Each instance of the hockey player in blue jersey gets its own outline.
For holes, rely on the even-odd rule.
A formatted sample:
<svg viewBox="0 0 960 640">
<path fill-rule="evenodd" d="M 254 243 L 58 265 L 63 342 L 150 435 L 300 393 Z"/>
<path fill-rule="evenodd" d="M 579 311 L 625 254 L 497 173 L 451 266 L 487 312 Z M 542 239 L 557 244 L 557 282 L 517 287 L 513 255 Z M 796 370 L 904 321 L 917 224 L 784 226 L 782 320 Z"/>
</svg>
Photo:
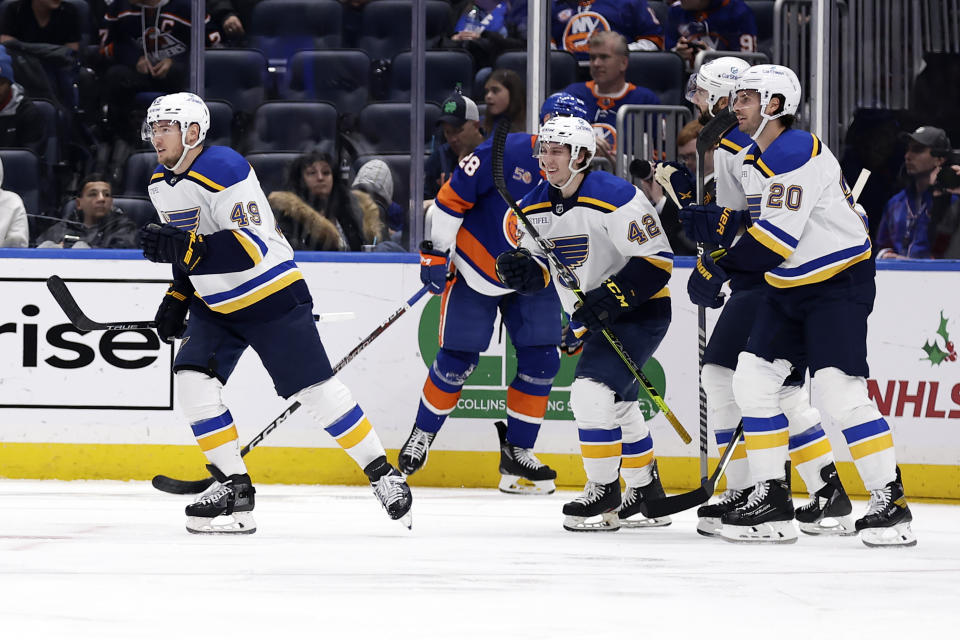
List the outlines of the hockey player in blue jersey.
<svg viewBox="0 0 960 640">
<path fill-rule="evenodd" d="M 605 328 L 612 329 L 636 363 L 644 365 L 666 334 L 672 313 L 667 285 L 672 269 L 673 254 L 655 210 L 643 193 L 630 183 L 609 173 L 588 171 L 596 145 L 590 124 L 580 118 L 554 118 L 541 127 L 537 142 L 537 158 L 548 179 L 524 197 L 519 206 L 559 258 L 570 268 L 577 283 L 566 283 L 551 268 L 539 246 L 525 233 L 520 246 L 497 257 L 497 274 L 506 285 L 526 295 L 538 295 L 554 281 L 570 321 L 564 330 L 564 347 L 572 350 L 583 344 L 569 398 L 577 425 L 587 482 L 583 494 L 563 507 L 565 529 L 573 531 L 616 531 L 622 526 L 662 526 L 671 523 L 669 518 L 631 520 L 644 501 L 664 497 L 654 458 L 652 439 L 638 404 L 639 384 L 600 332 Z M 581 306 L 569 285 L 574 284 L 586 293 Z M 621 498 L 620 475 L 626 481 L 627 491 Z"/>
<path fill-rule="evenodd" d="M 691 69 L 697 53 L 702 50 L 715 50 L 753 52 L 757 50 L 757 26 L 753 13 L 743 0 L 681 0 L 672 4 L 668 12 L 668 21 L 664 31 L 666 49 L 676 51 L 686 62 Z"/>
<path fill-rule="evenodd" d="M 507 423 L 497 422 L 501 443 L 500 490 L 509 493 L 553 493 L 556 473 L 532 453 L 545 412 L 553 379 L 559 369 L 560 305 L 552 286 L 532 296 L 519 296 L 497 278 L 495 267 L 496 256 L 517 246 L 517 218 L 506 206 L 494 187 L 491 160 L 492 143 L 488 141 L 464 158 L 449 180 L 443 185 L 429 213 L 431 217 L 431 235 L 421 248 L 421 278 L 434 294 L 441 295 L 440 348 L 425 382 L 414 426 L 400 452 L 397 465 L 407 476 L 419 470 L 427 461 L 429 449 L 445 421 L 457 404 L 463 385 L 479 361 L 479 354 L 488 348 L 498 309 L 517 354 L 517 374 L 507 390 Z M 540 181 L 540 170 L 532 154 L 534 137 L 524 133 L 509 134 L 504 157 L 506 183 L 512 195 L 518 200 Z M 572 96 L 556 94 L 543 103 L 541 119 L 560 114 L 583 113 L 583 104 Z"/>
<path fill-rule="evenodd" d="M 558 48 L 573 53 L 582 64 L 588 60 L 589 51 L 588 40 L 592 35 L 605 31 L 620 33 L 627 39 L 630 50 L 643 51 L 654 51 L 664 49 L 663 28 L 646 0 L 558 0 L 553 3 L 552 14 L 552 37 Z"/>
<path fill-rule="evenodd" d="M 865 213 L 853 201 L 834 155 L 812 134 L 791 128 L 800 98 L 800 84 L 793 71 L 778 65 L 757 65 L 739 76 L 733 108 L 741 132 L 751 135 L 753 142 L 744 152 L 740 181 L 746 198 L 747 209 L 698 207 L 691 228 L 700 239 L 729 247 L 719 260 L 705 252 L 688 281 L 688 292 L 695 303 L 716 308 L 724 303 L 719 291 L 731 273 L 764 273 L 765 287 L 745 351 L 740 354 L 733 380 L 734 399 L 742 410 L 749 467 L 755 485 L 746 503 L 721 515 L 721 537 L 734 542 L 794 542 L 797 536 L 791 521 L 795 515 L 783 467 L 790 443 L 788 422 L 780 402 L 780 387 L 793 369 L 808 367 L 824 411 L 840 425 L 859 473 L 872 498 L 865 515 L 854 524 L 867 546 L 908 546 L 917 544 L 896 461 L 891 428 L 868 396 L 865 377 L 869 375 L 866 347 L 867 320 L 875 298 L 875 269 Z"/>
<path fill-rule="evenodd" d="M 155 147 L 159 163 L 149 181 L 148 192 L 163 224 L 149 224 L 140 231 L 144 256 L 153 262 L 172 263 L 174 279 L 156 314 L 157 333 L 166 343 L 183 336 L 173 364 L 178 403 L 209 463 L 209 470 L 218 481 L 200 499 L 186 507 L 187 530 L 192 533 L 254 533 L 254 489 L 238 447 L 238 433 L 231 413 L 223 403 L 222 390 L 247 346 L 254 348 L 271 377 L 278 396 L 296 398 L 304 408 L 364 470 L 388 515 L 410 526 L 411 494 L 403 477 L 388 462 L 377 434 L 347 387 L 335 377 L 313 320 L 311 295 L 250 164 L 231 148 L 203 145 L 210 123 L 209 109 L 199 97 L 186 92 L 157 97 L 149 108 L 142 136 Z"/>
</svg>

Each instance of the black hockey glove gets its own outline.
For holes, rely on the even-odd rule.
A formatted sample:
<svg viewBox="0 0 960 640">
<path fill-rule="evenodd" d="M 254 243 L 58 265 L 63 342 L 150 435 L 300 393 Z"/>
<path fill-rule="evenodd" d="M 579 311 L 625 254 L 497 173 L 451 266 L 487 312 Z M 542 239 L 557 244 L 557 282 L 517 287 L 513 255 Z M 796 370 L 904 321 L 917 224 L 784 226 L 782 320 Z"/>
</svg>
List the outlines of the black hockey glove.
<svg viewBox="0 0 960 640">
<path fill-rule="evenodd" d="M 549 272 L 527 249 L 520 248 L 500 254 L 496 259 L 496 272 L 499 280 L 507 287 L 515 290 L 521 294 L 530 294 L 542 290 L 549 284 L 550 278 Z"/>
<path fill-rule="evenodd" d="M 585 327 L 572 320 L 563 326 L 561 337 L 560 349 L 569 356 L 573 356 L 578 354 L 582 351 L 587 331 Z"/>
<path fill-rule="evenodd" d="M 192 272 L 205 256 L 207 247 L 203 236 L 192 232 L 185 231 L 169 224 L 160 225 L 151 223 L 144 226 L 140 232 L 140 245 L 146 258 L 152 262 L 170 263 L 185 273 Z"/>
<path fill-rule="evenodd" d="M 687 289 L 690 300 L 696 305 L 711 308 L 719 308 L 723 305 L 725 294 L 721 293 L 721 288 L 728 278 L 727 273 L 714 262 L 724 255 L 725 251 L 721 249 L 712 253 L 706 252 L 699 258 L 687 284 Z"/>
<path fill-rule="evenodd" d="M 678 215 L 688 237 L 694 241 L 727 247 L 732 246 L 740 227 L 749 227 L 752 223 L 748 211 L 722 208 L 714 204 L 697 205 L 693 204 L 679 210 Z"/>
<path fill-rule="evenodd" d="M 193 293 L 192 286 L 188 289 L 181 284 L 179 288 L 176 284 L 171 284 L 166 293 L 159 307 L 155 318 L 157 334 L 163 342 L 170 344 L 176 339 L 182 336 L 186 328 L 186 318 Z"/>
<path fill-rule="evenodd" d="M 420 244 L 420 278 L 422 283 L 427 286 L 430 293 L 437 295 L 444 293 L 449 275 L 448 252 L 439 252 L 434 249 L 431 241 L 427 240 Z"/>
<path fill-rule="evenodd" d="M 640 302 L 633 288 L 630 284 L 612 275 L 598 287 L 585 293 L 583 301 L 578 308 L 572 315 L 572 320 L 582 324 L 590 331 L 598 332 L 610 327 L 622 313 L 626 312 Z"/>
</svg>

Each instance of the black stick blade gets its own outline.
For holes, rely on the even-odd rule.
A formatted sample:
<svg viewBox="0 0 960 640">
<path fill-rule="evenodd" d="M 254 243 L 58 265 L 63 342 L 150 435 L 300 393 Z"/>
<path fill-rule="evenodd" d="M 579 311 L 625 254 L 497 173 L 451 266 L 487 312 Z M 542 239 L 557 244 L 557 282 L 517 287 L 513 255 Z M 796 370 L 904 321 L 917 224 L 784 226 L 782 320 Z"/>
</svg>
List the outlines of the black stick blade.
<svg viewBox="0 0 960 640">
<path fill-rule="evenodd" d="M 102 323 L 92 320 L 80 309 L 79 305 L 67 287 L 65 282 L 59 276 L 53 275 L 48 278 L 46 282 L 48 289 L 71 323 L 80 331 L 114 330 L 118 331 L 155 328 L 156 324 L 153 320 L 109 323 Z"/>
<path fill-rule="evenodd" d="M 202 480 L 190 481 L 179 480 L 162 475 L 157 475 L 152 480 L 152 486 L 157 489 L 163 492 L 180 495 L 195 494 L 201 493 L 208 488 L 214 483 L 215 479 L 212 476 Z"/>
<path fill-rule="evenodd" d="M 718 144 L 723 137 L 737 124 L 737 118 L 735 114 L 728 109 L 724 109 L 721 113 L 713 117 L 702 129 L 698 135 L 696 145 L 697 154 L 704 154 Z"/>
</svg>

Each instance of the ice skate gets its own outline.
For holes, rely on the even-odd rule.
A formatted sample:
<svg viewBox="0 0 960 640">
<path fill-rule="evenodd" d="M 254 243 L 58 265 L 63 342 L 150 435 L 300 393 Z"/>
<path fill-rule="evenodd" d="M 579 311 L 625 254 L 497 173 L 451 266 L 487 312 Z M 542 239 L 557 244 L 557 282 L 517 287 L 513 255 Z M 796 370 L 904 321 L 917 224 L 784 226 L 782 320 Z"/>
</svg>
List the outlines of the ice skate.
<svg viewBox="0 0 960 640">
<path fill-rule="evenodd" d="M 617 512 L 621 502 L 619 478 L 608 485 L 590 481 L 586 483 L 583 494 L 563 506 L 564 521 L 563 528 L 569 531 L 616 531 L 620 529 L 620 524 Z"/>
<path fill-rule="evenodd" d="M 787 544 L 796 542 L 798 534 L 793 522 L 795 514 L 791 498 L 786 480 L 773 479 L 756 483 L 747 502 L 742 506 L 721 516 L 721 527 L 720 535 L 727 541 L 738 543 L 764 543 Z"/>
<path fill-rule="evenodd" d="M 800 531 L 810 535 L 856 535 L 852 514 L 852 506 L 839 477 L 834 463 L 830 463 L 820 470 L 821 477 L 826 484 L 811 496 L 811 501 L 795 510 Z"/>
<path fill-rule="evenodd" d="M 408 476 L 414 473 L 423 467 L 427 460 L 429 449 L 437 434 L 421 430 L 415 425 L 412 430 L 410 435 L 401 449 L 398 458 L 398 468 L 404 475 Z"/>
<path fill-rule="evenodd" d="M 721 519 L 724 514 L 731 512 L 744 505 L 748 500 L 753 487 L 739 489 L 726 489 L 716 503 L 704 505 L 698 508 L 697 515 L 699 519 L 697 525 L 697 533 L 711 538 L 719 535 L 722 527 Z"/>
<path fill-rule="evenodd" d="M 669 526 L 673 520 L 668 516 L 657 518 L 648 518 L 642 515 L 641 507 L 646 501 L 662 499 L 666 497 L 660 481 L 657 463 L 653 462 L 652 479 L 650 483 L 641 487 L 627 486 L 618 514 L 621 526 L 627 528 L 641 528 Z"/>
<path fill-rule="evenodd" d="M 187 518 L 186 527 L 188 532 L 196 534 L 253 534 L 256 530 L 256 524 L 252 516 L 255 502 L 254 497 L 255 491 L 248 474 L 237 474 L 226 477 L 215 465 L 209 464 L 205 467 L 217 481 L 196 501 L 185 508 Z"/>
<path fill-rule="evenodd" d="M 540 461 L 531 450 L 512 445 L 506 440 L 507 426 L 502 420 L 495 423 L 500 441 L 500 456 L 499 471 L 502 475 L 499 485 L 500 492 L 512 494 L 543 495 L 553 494 L 556 489 L 555 480 L 557 475 L 554 470 Z"/>
<path fill-rule="evenodd" d="M 386 456 L 380 456 L 365 467 L 364 472 L 370 480 L 375 495 L 391 519 L 398 520 L 410 530 L 412 527 L 412 494 L 403 476 L 391 465 L 387 461 Z"/>
<path fill-rule="evenodd" d="M 868 547 L 913 546 L 917 545 L 917 539 L 911 528 L 912 515 L 905 498 L 898 466 L 895 480 L 878 490 L 872 490 L 866 515 L 855 522 L 855 528 L 860 534 L 862 542 Z"/>
</svg>

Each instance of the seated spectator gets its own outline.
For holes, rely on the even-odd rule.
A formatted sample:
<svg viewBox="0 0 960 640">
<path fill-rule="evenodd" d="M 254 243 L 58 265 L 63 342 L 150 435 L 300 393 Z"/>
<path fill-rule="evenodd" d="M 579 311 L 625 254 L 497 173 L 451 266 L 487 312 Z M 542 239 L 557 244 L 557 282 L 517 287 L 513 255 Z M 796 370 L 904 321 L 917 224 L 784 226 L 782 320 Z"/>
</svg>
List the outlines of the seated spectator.
<svg viewBox="0 0 960 640">
<path fill-rule="evenodd" d="M 65 220 L 52 226 L 37 239 L 38 248 L 91 248 L 114 249 L 137 248 L 137 226 L 121 209 L 114 207 L 111 187 L 102 174 L 89 174 L 82 180 L 80 193 L 76 198 L 76 215 L 80 222 Z"/>
<path fill-rule="evenodd" d="M 933 203 L 931 209 L 930 220 L 931 258 L 960 260 L 960 187 L 952 188 L 941 187 L 939 179 L 934 182 L 933 193 Z M 960 184 L 960 165 L 955 164 L 945 165 L 940 168 L 941 172 L 951 171 L 953 176 L 948 184 Z"/>
<path fill-rule="evenodd" d="M 23 248 L 28 246 L 29 238 L 29 224 L 23 201 L 19 195 L 11 191 L 0 189 L 0 247 L 12 247 Z M 0 161 L 0 186 L 3 181 L 3 168 L 2 161 Z"/>
<path fill-rule="evenodd" d="M 375 239 L 384 237 L 379 212 L 372 219 L 366 220 L 357 199 L 336 172 L 337 165 L 330 154 L 316 150 L 304 154 L 293 161 L 288 168 L 287 190 L 273 192 L 267 197 L 276 216 L 279 227 L 295 251 L 362 251 L 365 244 L 373 244 Z"/>
<path fill-rule="evenodd" d="M 620 106 L 628 104 L 661 104 L 658 98 L 651 90 L 626 82 L 626 72 L 629 62 L 629 52 L 626 41 L 621 34 L 611 31 L 600 31 L 589 38 L 589 52 L 591 81 L 569 85 L 564 91 L 584 100 L 588 115 L 587 120 L 592 123 L 597 137 L 597 155 L 615 165 L 616 139 L 616 112 Z"/>
<path fill-rule="evenodd" d="M 694 59 L 700 50 L 715 50 L 753 52 L 757 51 L 757 27 L 753 13 L 743 0 L 680 0 L 669 7 L 668 22 L 665 32 L 665 45 L 668 50 L 674 51 L 684 58 L 688 69 L 692 69 Z"/>
<path fill-rule="evenodd" d="M 888 201 L 879 225 L 875 244 L 877 259 L 931 258 L 930 213 L 933 198 L 932 185 L 944 161 L 944 157 L 952 148 L 944 129 L 928 126 L 921 126 L 912 133 L 902 133 L 901 137 L 908 145 L 904 158 L 904 170 L 908 178 L 908 185 Z"/>
<path fill-rule="evenodd" d="M 504 69 L 495 69 L 486 81 L 484 87 L 484 100 L 486 107 L 483 128 L 488 136 L 492 134 L 495 122 L 502 116 L 508 118 L 511 123 L 510 132 L 522 132 L 526 130 L 526 94 L 523 82 L 519 75 L 512 70 Z"/>
<path fill-rule="evenodd" d="M 359 168 L 351 187 L 364 215 L 365 230 L 369 222 L 379 220 L 383 229 L 374 233 L 373 244 L 379 246 L 387 242 L 400 243 L 406 223 L 406 218 L 402 207 L 393 201 L 393 180 L 390 168 L 383 160 L 372 159 Z M 390 250 L 403 251 L 398 244 Z M 376 207 L 376 214 L 372 211 L 371 206 Z"/>
<path fill-rule="evenodd" d="M 11 59 L 4 46 L 0 44 L 0 147 L 21 147 L 30 149 L 42 158 L 46 147 L 46 125 L 43 115 L 30 98 L 26 96 L 22 86 L 16 82 Z"/>
<path fill-rule="evenodd" d="M 456 17 L 453 35 L 440 41 L 441 48 L 462 48 L 471 54 L 478 68 L 493 66 L 496 56 L 507 50 L 525 48 L 526 14 L 519 18 L 511 8 L 511 4 L 518 4 L 517 0 L 510 1 L 502 0 L 477 0 L 462 4 L 460 15 Z M 516 21 L 522 18 L 522 25 Z"/>
<path fill-rule="evenodd" d="M 42 43 L 68 46 L 75 51 L 79 49 L 82 27 L 76 7 L 61 0 L 16 0 L 5 5 L 3 13 L 0 17 L 0 44 L 13 40 L 26 43 Z"/>
<path fill-rule="evenodd" d="M 254 7 L 260 0 L 208 0 L 207 8 L 228 46 L 246 46 L 246 29 L 244 25 L 250 25 Z"/>
<path fill-rule="evenodd" d="M 442 185 L 450 176 L 462 158 L 469 154 L 484 141 L 485 135 L 479 121 L 479 111 L 473 100 L 461 94 L 459 90 L 446 99 L 441 108 L 443 113 L 438 120 L 445 142 L 440 142 L 435 134 L 432 144 L 431 154 L 426 161 L 424 172 L 425 183 L 424 188 L 424 199 L 433 199 Z"/>
<path fill-rule="evenodd" d="M 662 49 L 664 45 L 663 28 L 645 0 L 557 0 L 553 3 L 552 18 L 552 36 L 557 48 L 573 53 L 583 66 L 588 62 L 590 49 L 589 40 L 594 35 L 607 31 L 617 32 L 623 35 L 630 51 L 650 51 Z"/>
</svg>

